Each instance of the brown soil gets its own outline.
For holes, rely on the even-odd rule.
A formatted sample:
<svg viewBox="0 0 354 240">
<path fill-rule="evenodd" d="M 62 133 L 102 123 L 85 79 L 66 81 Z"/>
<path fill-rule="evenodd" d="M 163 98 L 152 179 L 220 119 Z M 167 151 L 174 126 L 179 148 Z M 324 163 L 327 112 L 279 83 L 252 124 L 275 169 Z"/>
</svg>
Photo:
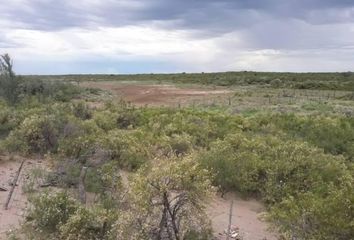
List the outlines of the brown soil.
<svg viewBox="0 0 354 240">
<path fill-rule="evenodd" d="M 81 86 L 89 87 L 98 88 L 109 91 L 114 95 L 120 97 L 126 101 L 130 102 L 136 105 L 152 105 L 154 106 L 184 104 L 189 101 L 194 100 L 204 99 L 204 98 L 220 96 L 231 93 L 229 89 L 221 88 L 214 89 L 208 88 L 195 87 L 187 88 L 179 88 L 175 86 L 171 85 L 135 84 L 127 84 L 116 82 L 84 82 Z"/>
<path fill-rule="evenodd" d="M 23 218 L 24 210 L 27 205 L 27 198 L 22 189 L 25 183 L 29 173 L 32 169 L 37 168 L 41 165 L 41 161 L 35 160 L 26 160 L 24 164 L 20 175 L 17 182 L 18 186 L 16 186 L 10 202 L 8 210 L 4 210 L 4 205 L 6 201 L 11 188 L 10 184 L 13 180 L 20 165 L 23 158 L 17 157 L 10 160 L 8 157 L 0 156 L 0 186 L 9 190 L 7 191 L 0 191 L 0 239 L 5 239 L 6 232 L 10 230 L 18 227 Z"/>
<path fill-rule="evenodd" d="M 223 233 L 227 230 L 229 222 L 229 215 L 230 211 L 231 201 L 233 201 L 232 221 L 232 225 L 239 228 L 239 232 L 243 240 L 275 240 L 277 239 L 276 235 L 268 231 L 267 230 L 267 223 L 259 219 L 264 212 L 264 208 L 262 204 L 256 200 L 252 199 L 248 200 L 244 200 L 240 198 L 235 194 L 228 194 L 223 198 L 216 196 L 207 207 L 207 212 L 211 220 L 215 235 L 218 240 L 222 240 L 226 239 L 226 234 Z"/>
</svg>

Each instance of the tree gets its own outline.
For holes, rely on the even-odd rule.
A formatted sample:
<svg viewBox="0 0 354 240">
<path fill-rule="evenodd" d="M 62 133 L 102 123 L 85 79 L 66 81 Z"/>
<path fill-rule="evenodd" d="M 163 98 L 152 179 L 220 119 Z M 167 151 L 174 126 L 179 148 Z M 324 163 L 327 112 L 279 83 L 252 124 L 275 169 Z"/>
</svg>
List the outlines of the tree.
<svg viewBox="0 0 354 240">
<path fill-rule="evenodd" d="M 131 200 L 131 209 L 121 215 L 121 219 L 116 224 L 117 228 L 114 234 L 114 239 L 149 239 L 160 239 L 176 240 L 189 239 L 188 236 L 193 235 L 204 236 L 210 233 L 210 226 L 204 211 L 204 205 L 203 203 L 212 191 L 209 172 L 201 168 L 195 160 L 189 156 L 182 159 L 168 159 L 160 162 L 151 167 L 139 170 L 132 183 L 130 196 Z"/>
<path fill-rule="evenodd" d="M 15 104 L 17 102 L 19 94 L 19 87 L 20 83 L 19 79 L 15 74 L 13 70 L 13 62 L 9 55 L 5 54 L 0 56 L 0 96 L 1 96 L 7 101 L 11 104 Z"/>
</svg>

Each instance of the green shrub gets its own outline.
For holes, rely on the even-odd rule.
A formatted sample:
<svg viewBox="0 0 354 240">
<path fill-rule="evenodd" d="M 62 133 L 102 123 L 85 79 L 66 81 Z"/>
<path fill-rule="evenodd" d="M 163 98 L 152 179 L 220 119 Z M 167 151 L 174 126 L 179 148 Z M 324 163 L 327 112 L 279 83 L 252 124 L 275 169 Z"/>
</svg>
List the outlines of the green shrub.
<svg viewBox="0 0 354 240">
<path fill-rule="evenodd" d="M 79 207 L 59 228 L 60 234 L 60 239 L 71 240 L 83 240 L 90 239 L 88 240 L 104 239 L 105 232 L 102 231 L 103 223 L 104 219 L 100 219 L 100 217 L 98 214 L 83 207 Z"/>
<path fill-rule="evenodd" d="M 192 137 L 186 134 L 181 134 L 183 135 L 173 135 L 169 138 L 168 142 L 171 148 L 172 152 L 173 152 L 178 156 L 184 155 L 190 152 L 193 146 L 192 139 Z"/>
<path fill-rule="evenodd" d="M 123 129 L 134 128 L 138 126 L 140 121 L 140 116 L 139 112 L 133 109 L 125 109 L 124 111 L 120 111 L 119 113 L 116 121 L 117 125 L 118 128 Z"/>
<path fill-rule="evenodd" d="M 85 121 L 73 121 L 68 123 L 64 128 L 64 132 L 65 132 L 59 142 L 58 152 L 65 157 L 69 157 L 77 159 L 85 160 L 92 155 L 95 151 L 95 149 L 99 147 L 99 140 L 103 133 L 102 131 L 96 124 L 93 120 L 87 120 Z"/>
<path fill-rule="evenodd" d="M 179 110 L 163 109 L 158 110 L 154 109 L 149 109 L 143 112 L 145 124 L 144 128 L 148 131 L 152 131 L 155 136 L 163 136 L 165 135 L 169 137 L 185 134 L 191 136 L 190 140 L 195 147 L 208 147 L 211 142 L 219 138 L 221 139 L 225 137 L 225 135 L 231 131 L 239 132 L 243 125 L 243 121 L 240 117 L 227 115 L 223 113 L 210 111 L 206 112 L 192 109 L 183 109 Z"/>
<path fill-rule="evenodd" d="M 114 129 L 117 128 L 117 124 L 116 122 L 118 118 L 117 113 L 112 113 L 112 112 L 108 110 L 103 110 L 105 111 L 96 111 L 93 116 L 93 118 L 98 127 L 106 131 L 109 131 Z"/>
<path fill-rule="evenodd" d="M 1 97 L 6 100 L 9 104 L 13 105 L 17 103 L 19 98 L 20 88 L 21 79 L 15 75 L 14 71 L 13 70 L 13 64 L 12 60 L 8 54 L 5 54 L 0 56 L 0 97 Z"/>
<path fill-rule="evenodd" d="M 81 119 L 84 120 L 91 119 L 92 115 L 92 111 L 89 108 L 84 102 L 80 101 L 73 104 L 73 113 L 76 117 Z"/>
<path fill-rule="evenodd" d="M 6 145 L 8 150 L 13 151 L 18 151 L 26 153 L 45 153 L 48 151 L 52 151 L 56 150 L 58 141 L 59 133 L 59 128 L 60 126 L 53 115 L 33 115 L 28 117 L 23 121 L 19 127 L 11 132 L 6 140 Z"/>
<path fill-rule="evenodd" d="M 354 207 L 354 191 L 351 185 L 340 188 L 332 188 L 324 197 L 313 193 L 302 193 L 297 198 L 289 197 L 273 207 L 268 215 L 268 219 L 272 221 L 278 228 L 290 238 L 301 239 L 327 240 L 338 239 L 353 239 L 354 235 Z"/>
<path fill-rule="evenodd" d="M 30 198 L 31 207 L 26 217 L 28 221 L 32 221 L 34 226 L 40 229 L 45 230 L 51 232 L 57 231 L 61 225 L 66 223 L 71 216 L 77 211 L 79 207 L 75 200 L 69 197 L 69 195 L 65 192 L 52 193 L 54 194 L 44 193 L 31 199 Z"/>
<path fill-rule="evenodd" d="M 189 231 L 184 237 L 184 240 L 208 240 L 213 239 L 213 237 L 212 230 L 204 229 L 203 228 L 203 232 L 199 232 L 194 230 Z"/>
<path fill-rule="evenodd" d="M 286 141 L 272 137 L 264 136 L 259 137 L 255 136 L 250 137 L 244 134 L 235 134 L 228 136 L 224 141 L 218 141 L 212 145 L 211 150 L 201 155 L 200 160 L 205 166 L 215 172 L 216 176 L 215 180 L 215 184 L 221 187 L 222 191 L 235 190 L 247 194 L 256 194 L 261 195 L 266 202 L 272 204 L 280 201 L 287 196 L 295 196 L 299 193 L 310 191 L 317 192 L 323 194 L 327 189 L 327 184 L 333 184 L 338 185 L 342 176 L 347 173 L 343 158 L 331 156 L 311 147 L 306 144 L 293 141 Z"/>
<path fill-rule="evenodd" d="M 41 235 L 43 234 L 48 234 L 55 239 L 64 239 L 68 240 L 85 239 L 108 239 L 108 234 L 112 227 L 112 225 L 117 218 L 117 212 L 110 211 L 96 206 L 86 208 L 82 206 L 69 196 L 67 192 L 57 192 L 52 194 L 47 193 L 43 193 L 30 199 L 31 205 L 27 212 L 26 220 L 34 229 L 33 230 Z M 25 235 L 31 235 L 31 231 L 26 231 Z"/>
<path fill-rule="evenodd" d="M 148 160 L 149 156 L 149 152 L 147 148 L 139 141 L 142 139 L 137 138 L 134 133 L 128 132 L 124 130 L 112 130 L 105 135 L 101 140 L 101 145 L 103 149 L 109 152 L 110 159 L 116 161 L 119 166 L 130 169 L 136 169 Z"/>
<path fill-rule="evenodd" d="M 313 116 L 296 116 L 292 114 L 290 115 L 275 115 L 270 117 L 269 122 L 270 122 L 287 133 L 292 137 L 303 139 L 311 143 L 320 148 L 323 148 L 328 153 L 336 155 L 342 154 L 351 160 L 354 158 L 354 122 L 353 118 L 347 117 L 335 117 Z"/>
<path fill-rule="evenodd" d="M 270 83 L 271 86 L 275 88 L 277 88 L 281 87 L 282 83 L 282 81 L 281 80 L 277 78 L 278 79 L 273 79 Z"/>
<path fill-rule="evenodd" d="M 27 78 L 21 82 L 20 89 L 21 94 L 21 98 L 34 97 L 38 99 L 39 101 L 44 102 L 50 100 L 61 102 L 67 102 L 71 100 L 75 97 L 79 95 L 82 91 L 80 88 L 70 83 L 64 82 L 47 80 L 43 80 L 38 77 L 32 78 Z"/>
<path fill-rule="evenodd" d="M 4 105 L 4 107 L 0 105 L 0 137 L 8 135 L 9 132 L 15 128 L 18 124 L 16 119 L 16 115 L 13 110 Z"/>
<path fill-rule="evenodd" d="M 192 233 L 207 233 L 210 228 L 210 223 L 204 211 L 204 200 L 208 199 L 213 190 L 211 185 L 209 172 L 199 166 L 199 164 L 190 156 L 183 158 L 175 158 L 164 159 L 149 166 L 148 164 L 144 167 L 138 170 L 131 182 L 129 193 L 129 199 L 130 205 L 119 217 L 113 228 L 113 239 L 163 239 L 170 233 L 170 239 L 185 239 L 185 236 Z"/>
</svg>

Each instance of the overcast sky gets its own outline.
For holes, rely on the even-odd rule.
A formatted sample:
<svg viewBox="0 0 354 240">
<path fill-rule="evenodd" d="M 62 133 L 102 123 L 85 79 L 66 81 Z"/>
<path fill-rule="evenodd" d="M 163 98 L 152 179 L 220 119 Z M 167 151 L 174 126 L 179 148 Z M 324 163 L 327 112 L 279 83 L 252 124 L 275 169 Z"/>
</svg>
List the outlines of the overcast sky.
<svg viewBox="0 0 354 240">
<path fill-rule="evenodd" d="M 230 71 L 246 70 L 269 71 L 354 71 L 354 0 L 0 0 L 0 53 L 9 53 L 14 59 L 16 72 L 23 74 L 105 73 L 193 72 Z"/>
</svg>

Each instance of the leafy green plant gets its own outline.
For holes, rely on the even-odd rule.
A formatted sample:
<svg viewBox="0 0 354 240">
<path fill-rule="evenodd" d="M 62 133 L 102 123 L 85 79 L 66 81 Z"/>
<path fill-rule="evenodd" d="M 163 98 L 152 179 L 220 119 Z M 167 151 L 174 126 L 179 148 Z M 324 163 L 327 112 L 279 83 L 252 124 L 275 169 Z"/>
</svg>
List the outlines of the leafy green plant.
<svg viewBox="0 0 354 240">
<path fill-rule="evenodd" d="M 46 115 L 42 116 L 38 115 L 33 115 L 26 118 L 21 124 L 18 129 L 11 132 L 6 140 L 6 145 L 9 150 L 14 151 L 18 151 L 26 153 L 45 153 L 48 151 L 54 151 L 57 147 L 59 133 L 58 130 L 58 126 L 55 119 L 53 115 Z"/>
<path fill-rule="evenodd" d="M 297 198 L 289 197 L 274 206 L 268 215 L 268 219 L 272 221 L 284 234 L 290 238 L 305 239 L 331 240 L 332 239 L 352 239 L 354 235 L 353 225 L 354 223 L 354 212 L 353 208 L 354 202 L 354 191 L 350 184 L 338 189 L 332 187 L 324 197 L 313 193 L 302 193 Z"/>
<path fill-rule="evenodd" d="M 123 130 L 117 130 L 119 129 L 111 131 L 101 139 L 101 144 L 102 148 L 108 151 L 110 158 L 118 163 L 119 166 L 129 169 L 136 169 L 148 160 L 149 155 L 149 151 L 144 145 L 140 143 L 138 138 L 137 138 L 132 134 Z"/>
<path fill-rule="evenodd" d="M 33 197 L 30 201 L 32 206 L 29 210 L 27 217 L 26 217 L 28 221 L 32 221 L 36 227 L 44 230 L 53 232 L 58 230 L 61 225 L 66 223 L 70 217 L 72 215 L 76 212 L 79 207 L 75 200 L 74 200 L 65 192 L 58 192 L 53 194 L 47 193 L 42 194 L 38 196 Z"/>
<path fill-rule="evenodd" d="M 164 235 L 170 239 L 185 239 L 193 231 L 200 234 L 207 233 L 210 226 L 205 214 L 203 202 L 209 196 L 212 191 L 210 180 L 209 172 L 203 169 L 194 160 L 191 156 L 180 159 L 166 159 L 160 162 L 154 164 L 154 166 L 140 169 L 132 182 L 130 195 L 131 207 L 128 211 L 121 215 L 117 221 L 113 232 L 116 238 L 124 239 L 131 234 L 132 239 L 162 239 Z"/>
<path fill-rule="evenodd" d="M 221 187 L 222 191 L 233 190 L 239 191 L 248 194 L 256 194 L 261 195 L 264 200 L 269 203 L 275 203 L 280 201 L 288 195 L 295 196 L 299 193 L 303 192 L 312 191 L 321 193 L 326 192 L 326 184 L 340 184 L 341 177 L 347 173 L 343 158 L 327 155 L 321 152 L 321 150 L 314 149 L 306 144 L 293 141 L 286 141 L 272 137 L 264 136 L 260 137 L 254 136 L 250 137 L 244 134 L 235 134 L 228 136 L 224 141 L 217 141 L 212 147 L 210 151 L 206 152 L 200 156 L 201 163 L 209 169 L 216 173 L 215 184 Z"/>
<path fill-rule="evenodd" d="M 106 131 L 109 131 L 114 129 L 117 128 L 116 119 L 118 118 L 117 113 L 114 113 L 108 110 L 104 110 L 106 111 L 96 111 L 94 114 L 93 118 L 98 127 L 99 127 Z"/>
<path fill-rule="evenodd" d="M 92 117 L 92 113 L 88 106 L 84 102 L 80 101 L 73 104 L 73 113 L 76 117 L 81 119 L 84 120 L 90 119 Z"/>
<path fill-rule="evenodd" d="M 73 240 L 79 240 L 90 239 L 90 240 L 103 239 L 101 240 L 107 239 L 112 223 L 114 219 L 115 215 L 102 209 L 97 208 L 93 208 L 89 209 L 83 207 L 79 207 L 69 218 L 64 224 L 60 226 L 59 230 L 60 234 L 59 233 L 60 239 Z"/>
<path fill-rule="evenodd" d="M 0 56 L 0 96 L 1 96 L 10 104 L 15 104 L 18 102 L 19 94 L 20 79 L 15 74 L 13 70 L 13 62 L 9 55 L 5 54 Z"/>
</svg>

